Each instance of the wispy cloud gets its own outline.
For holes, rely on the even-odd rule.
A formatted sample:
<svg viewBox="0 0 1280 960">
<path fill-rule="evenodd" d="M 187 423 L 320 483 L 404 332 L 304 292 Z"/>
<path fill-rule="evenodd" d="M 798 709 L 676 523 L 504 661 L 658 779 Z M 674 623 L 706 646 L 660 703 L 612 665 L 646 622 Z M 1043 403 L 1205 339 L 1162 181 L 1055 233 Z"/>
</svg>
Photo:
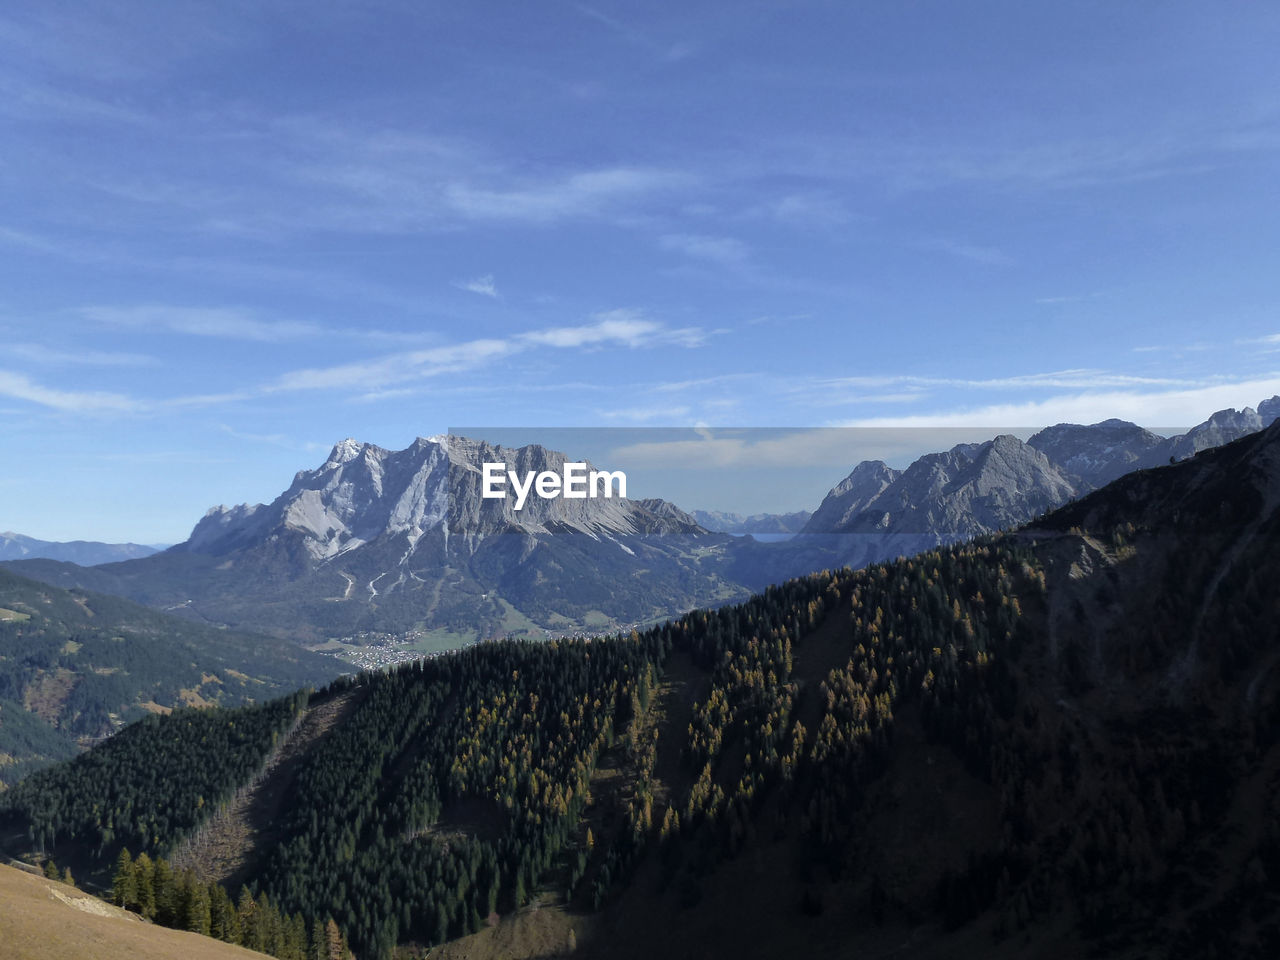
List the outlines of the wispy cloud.
<svg viewBox="0 0 1280 960">
<path fill-rule="evenodd" d="M 501 296 L 495 285 L 495 278 L 491 273 L 483 276 L 460 282 L 456 284 L 460 289 L 494 299 L 500 299 Z"/>
<path fill-rule="evenodd" d="M 705 332 L 697 328 L 668 328 L 663 324 L 646 318 L 638 311 L 622 308 L 597 314 L 594 323 L 576 326 L 553 328 L 526 333 L 519 336 L 520 340 L 526 343 L 557 347 L 573 347 L 619 345 L 633 348 L 666 344 L 691 347 L 700 345 L 705 339 Z"/>
<path fill-rule="evenodd" d="M 335 366 L 294 371 L 284 375 L 263 389 L 267 393 L 321 389 L 362 388 L 365 399 L 380 399 L 395 395 L 389 391 L 408 381 L 464 372 L 536 348 L 575 349 L 598 349 L 608 347 L 640 348 L 663 345 L 694 347 L 705 341 L 705 334 L 697 328 L 672 328 L 644 317 L 635 310 L 620 309 L 597 314 L 592 323 L 535 330 L 504 338 L 487 338 L 396 354 Z"/>
<path fill-rule="evenodd" d="M 660 59 L 673 62 L 683 60 L 693 55 L 698 48 L 694 43 L 687 41 L 677 41 L 673 43 L 665 44 L 655 41 L 646 33 L 587 4 L 575 3 L 574 7 L 580 14 L 605 26 L 631 44 L 641 48 Z"/>
<path fill-rule="evenodd" d="M 253 311 L 231 308 L 188 307 L 156 305 L 143 305 L 130 307 L 94 306 L 81 309 L 82 315 L 93 321 L 118 327 L 161 330 L 187 335 L 269 342 L 281 341 L 316 336 L 324 331 L 316 324 L 301 321 L 260 319 Z"/>
<path fill-rule="evenodd" d="M 83 349 L 79 350 L 59 350 L 36 343 L 17 343 L 5 348 L 10 356 L 20 358 L 36 364 L 51 366 L 83 366 L 130 367 L 151 366 L 160 363 L 156 357 L 134 353 Z"/>
<path fill-rule="evenodd" d="M 1059 305 L 1084 302 L 1102 297 L 1102 294 L 1097 292 L 1084 295 L 1074 295 L 1052 296 L 1036 298 L 1034 302 L 1040 305 Z"/>
<path fill-rule="evenodd" d="M 1014 259 L 1003 251 L 995 247 L 979 245 L 943 238 L 933 238 L 922 243 L 921 247 L 927 250 L 940 252 L 972 262 L 988 266 L 1008 266 L 1014 263 Z"/>
<path fill-rule="evenodd" d="M 143 124 L 151 119 L 143 112 L 128 106 L 45 84 L 18 82 L 11 78 L 0 78 L 0 114 L 21 118 L 34 118 L 46 122 L 52 117 L 76 121 L 91 121 L 114 124 Z"/>
<path fill-rule="evenodd" d="M 328 367 L 303 369 L 287 373 L 263 389 L 266 393 L 351 388 L 374 390 L 407 380 L 469 371 L 483 363 L 507 356 L 517 351 L 520 347 L 512 341 L 499 339 L 479 339 L 462 343 L 423 350 L 389 355 L 369 360 Z"/>
<path fill-rule="evenodd" d="M 739 266 L 748 259 L 749 249 L 746 244 L 735 238 L 728 237 L 682 234 L 670 234 L 660 237 L 659 244 L 665 250 L 677 252 L 695 259 L 712 262 L 725 266 Z"/>
<path fill-rule="evenodd" d="M 771 202 L 755 208 L 750 212 L 754 215 L 764 215 L 788 225 L 807 227 L 832 227 L 846 224 L 853 218 L 841 200 L 828 194 L 807 193 L 803 194 L 789 194 Z"/>
<path fill-rule="evenodd" d="M 634 422 L 644 422 L 656 420 L 677 421 L 687 421 L 690 413 L 690 408 L 685 406 L 673 407 L 636 407 L 602 411 L 600 415 L 609 420 L 624 420 Z"/>
<path fill-rule="evenodd" d="M 573 173 L 557 179 L 500 187 L 484 187 L 464 182 L 451 183 L 445 187 L 443 197 L 450 210 L 468 219 L 495 221 L 522 221 L 539 223 L 601 215 L 615 208 L 618 203 L 639 198 L 687 184 L 688 175 L 665 170 L 639 167 L 614 167 Z"/>
<path fill-rule="evenodd" d="M 815 379 L 812 383 L 816 388 L 847 386 L 862 388 L 878 388 L 902 386 L 923 388 L 940 387 L 975 389 L 1041 389 L 1064 388 L 1092 389 L 1114 387 L 1161 386 L 1187 386 L 1204 385 L 1204 380 L 1140 376 L 1093 369 L 1072 369 L 1059 371 L 988 378 L 965 378 L 906 375 L 878 375 Z"/>
<path fill-rule="evenodd" d="M 759 375 L 751 372 L 742 372 L 676 381 L 664 381 L 652 385 L 651 389 L 657 392 L 680 392 L 712 386 L 720 386 L 741 381 L 758 379 Z"/>
<path fill-rule="evenodd" d="M 312 443 L 300 443 L 295 441 L 287 435 L 280 433 L 265 434 L 238 430 L 227 424 L 218 424 L 219 431 L 235 439 L 289 449 L 314 450 L 318 446 Z"/>
<path fill-rule="evenodd" d="M 45 387 L 33 381 L 24 374 L 0 370 L 0 395 L 24 401 L 62 412 L 87 414 L 132 412 L 141 409 L 141 404 L 124 394 L 109 392 L 92 392 L 68 391 Z"/>
<path fill-rule="evenodd" d="M 32 252 L 62 254 L 65 248 L 49 238 L 28 231 L 0 225 L 0 242 Z"/>
<path fill-rule="evenodd" d="M 862 427 L 926 427 L 1041 426 L 1062 422 L 1091 423 L 1117 417 L 1150 427 L 1187 427 L 1200 422 L 1217 410 L 1252 406 L 1261 400 L 1280 393 L 1280 374 L 1255 379 L 1170 390 L 1113 390 L 1055 395 L 1044 399 L 982 405 L 966 410 L 956 410 L 902 417 L 863 418 L 843 422 L 841 426 Z"/>
</svg>

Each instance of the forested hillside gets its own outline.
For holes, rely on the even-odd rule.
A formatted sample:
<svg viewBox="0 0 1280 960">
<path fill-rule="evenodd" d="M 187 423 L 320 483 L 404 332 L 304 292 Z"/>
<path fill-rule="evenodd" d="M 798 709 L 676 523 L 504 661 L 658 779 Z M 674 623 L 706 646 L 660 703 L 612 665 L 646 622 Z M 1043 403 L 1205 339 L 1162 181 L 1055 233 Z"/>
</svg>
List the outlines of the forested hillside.
<svg viewBox="0 0 1280 960">
<path fill-rule="evenodd" d="M 0 784 L 12 783 L 43 763 L 72 756 L 78 748 L 100 741 L 128 721 L 187 705 L 235 705 L 269 700 L 304 685 L 325 683 L 342 671 L 339 661 L 307 652 L 288 642 L 196 624 L 118 598 L 78 590 L 66 591 L 0 571 Z"/>
<path fill-rule="evenodd" d="M 2 835 L 14 851 L 75 862 L 100 882 L 136 875 L 119 851 L 183 864 L 187 904 L 201 902 L 192 884 L 247 882 L 247 893 L 215 886 L 207 898 L 280 918 L 272 952 L 298 957 L 305 937 L 332 918 L 360 957 L 387 957 L 469 934 L 477 951 L 527 902 L 553 903 L 567 936 L 553 948 L 603 956 L 955 955 L 1272 956 L 1280 947 L 1280 695 L 1276 542 L 1280 532 L 1280 427 L 1189 460 L 1131 476 L 1024 530 L 861 570 L 818 574 L 771 589 L 739 606 L 696 612 L 666 626 L 610 640 L 488 644 L 380 674 L 342 680 L 322 692 L 237 714 L 184 712 L 150 720 L 85 756 L 27 779 L 5 797 Z M 219 873 L 213 853 L 232 792 L 262 805 L 284 791 L 289 803 L 245 833 L 242 867 Z M 244 933 L 228 920 L 215 930 L 188 905 L 166 917 L 232 939 Z M 329 718 L 300 744 L 297 733 L 322 709 Z"/>
</svg>

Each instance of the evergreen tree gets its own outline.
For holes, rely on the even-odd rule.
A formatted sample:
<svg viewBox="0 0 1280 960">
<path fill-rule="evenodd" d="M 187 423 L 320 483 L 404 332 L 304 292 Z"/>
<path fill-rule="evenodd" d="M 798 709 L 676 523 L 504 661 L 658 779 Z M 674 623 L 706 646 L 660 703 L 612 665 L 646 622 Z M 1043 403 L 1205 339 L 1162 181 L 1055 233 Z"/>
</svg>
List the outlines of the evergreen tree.
<svg viewBox="0 0 1280 960">
<path fill-rule="evenodd" d="M 112 885 L 112 902 L 121 907 L 132 910 L 138 909 L 139 898 L 138 893 L 138 885 L 133 862 L 128 849 L 123 847 L 116 859 L 116 867 Z"/>
</svg>

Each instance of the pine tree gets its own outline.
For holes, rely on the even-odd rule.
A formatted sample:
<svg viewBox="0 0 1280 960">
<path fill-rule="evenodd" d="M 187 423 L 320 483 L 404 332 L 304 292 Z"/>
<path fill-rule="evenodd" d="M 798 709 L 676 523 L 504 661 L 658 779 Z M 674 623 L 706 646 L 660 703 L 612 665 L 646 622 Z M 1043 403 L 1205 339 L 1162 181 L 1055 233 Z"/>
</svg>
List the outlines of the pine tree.
<svg viewBox="0 0 1280 960">
<path fill-rule="evenodd" d="M 155 904 L 154 919 L 160 925 L 170 927 L 178 926 L 178 907 L 177 886 L 170 864 L 163 858 L 156 858 L 153 867 L 153 880 Z"/>
<path fill-rule="evenodd" d="M 144 917 L 148 919 L 154 918 L 156 914 L 156 899 L 154 881 L 154 864 L 144 850 L 134 862 L 134 869 L 137 892 L 138 911 Z"/>
<path fill-rule="evenodd" d="M 325 941 L 327 952 L 327 960 L 344 960 L 348 952 L 345 937 L 339 929 L 331 916 L 327 921 L 325 927 Z"/>
<path fill-rule="evenodd" d="M 129 909 L 136 909 L 138 905 L 138 885 L 133 862 L 130 854 L 127 848 L 123 848 L 118 855 L 116 862 L 116 869 L 112 886 L 112 902 L 121 907 Z"/>
<path fill-rule="evenodd" d="M 264 948 L 264 940 L 261 919 L 258 915 L 258 906 L 248 888 L 244 887 L 241 891 L 236 911 L 241 929 L 241 944 L 251 950 L 262 952 Z"/>
<path fill-rule="evenodd" d="M 209 937 L 212 930 L 212 907 L 208 888 L 197 880 L 190 870 L 184 875 L 186 916 L 185 920 L 185 929 Z"/>
</svg>

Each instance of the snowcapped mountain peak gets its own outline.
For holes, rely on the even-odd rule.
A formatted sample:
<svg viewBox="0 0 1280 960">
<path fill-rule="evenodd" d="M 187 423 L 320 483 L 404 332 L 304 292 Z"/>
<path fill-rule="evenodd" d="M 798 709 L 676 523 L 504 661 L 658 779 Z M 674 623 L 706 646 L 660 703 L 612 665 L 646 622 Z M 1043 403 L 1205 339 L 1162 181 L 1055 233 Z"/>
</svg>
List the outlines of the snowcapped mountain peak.
<svg viewBox="0 0 1280 960">
<path fill-rule="evenodd" d="M 335 444 L 326 463 L 339 465 L 344 464 L 358 457 L 368 445 L 362 443 L 352 438 L 347 438 Z"/>
<path fill-rule="evenodd" d="M 216 555 L 243 547 L 248 541 L 274 537 L 296 540 L 313 562 L 324 562 L 369 544 L 394 542 L 407 558 L 428 530 L 439 529 L 460 548 L 470 549 L 493 533 L 519 531 L 530 535 L 561 531 L 605 535 L 634 535 L 667 531 L 705 533 L 689 516 L 659 508 L 660 502 L 612 498 L 573 500 L 530 497 L 519 512 L 514 509 L 515 498 L 486 499 L 481 496 L 482 464 L 497 461 L 522 478 L 531 472 L 560 471 L 569 457 L 536 444 L 511 449 L 453 434 L 418 438 L 404 450 L 393 451 L 349 438 L 339 442 L 319 469 L 299 471 L 290 487 L 268 507 L 215 508 L 197 527 L 184 549 Z"/>
</svg>

